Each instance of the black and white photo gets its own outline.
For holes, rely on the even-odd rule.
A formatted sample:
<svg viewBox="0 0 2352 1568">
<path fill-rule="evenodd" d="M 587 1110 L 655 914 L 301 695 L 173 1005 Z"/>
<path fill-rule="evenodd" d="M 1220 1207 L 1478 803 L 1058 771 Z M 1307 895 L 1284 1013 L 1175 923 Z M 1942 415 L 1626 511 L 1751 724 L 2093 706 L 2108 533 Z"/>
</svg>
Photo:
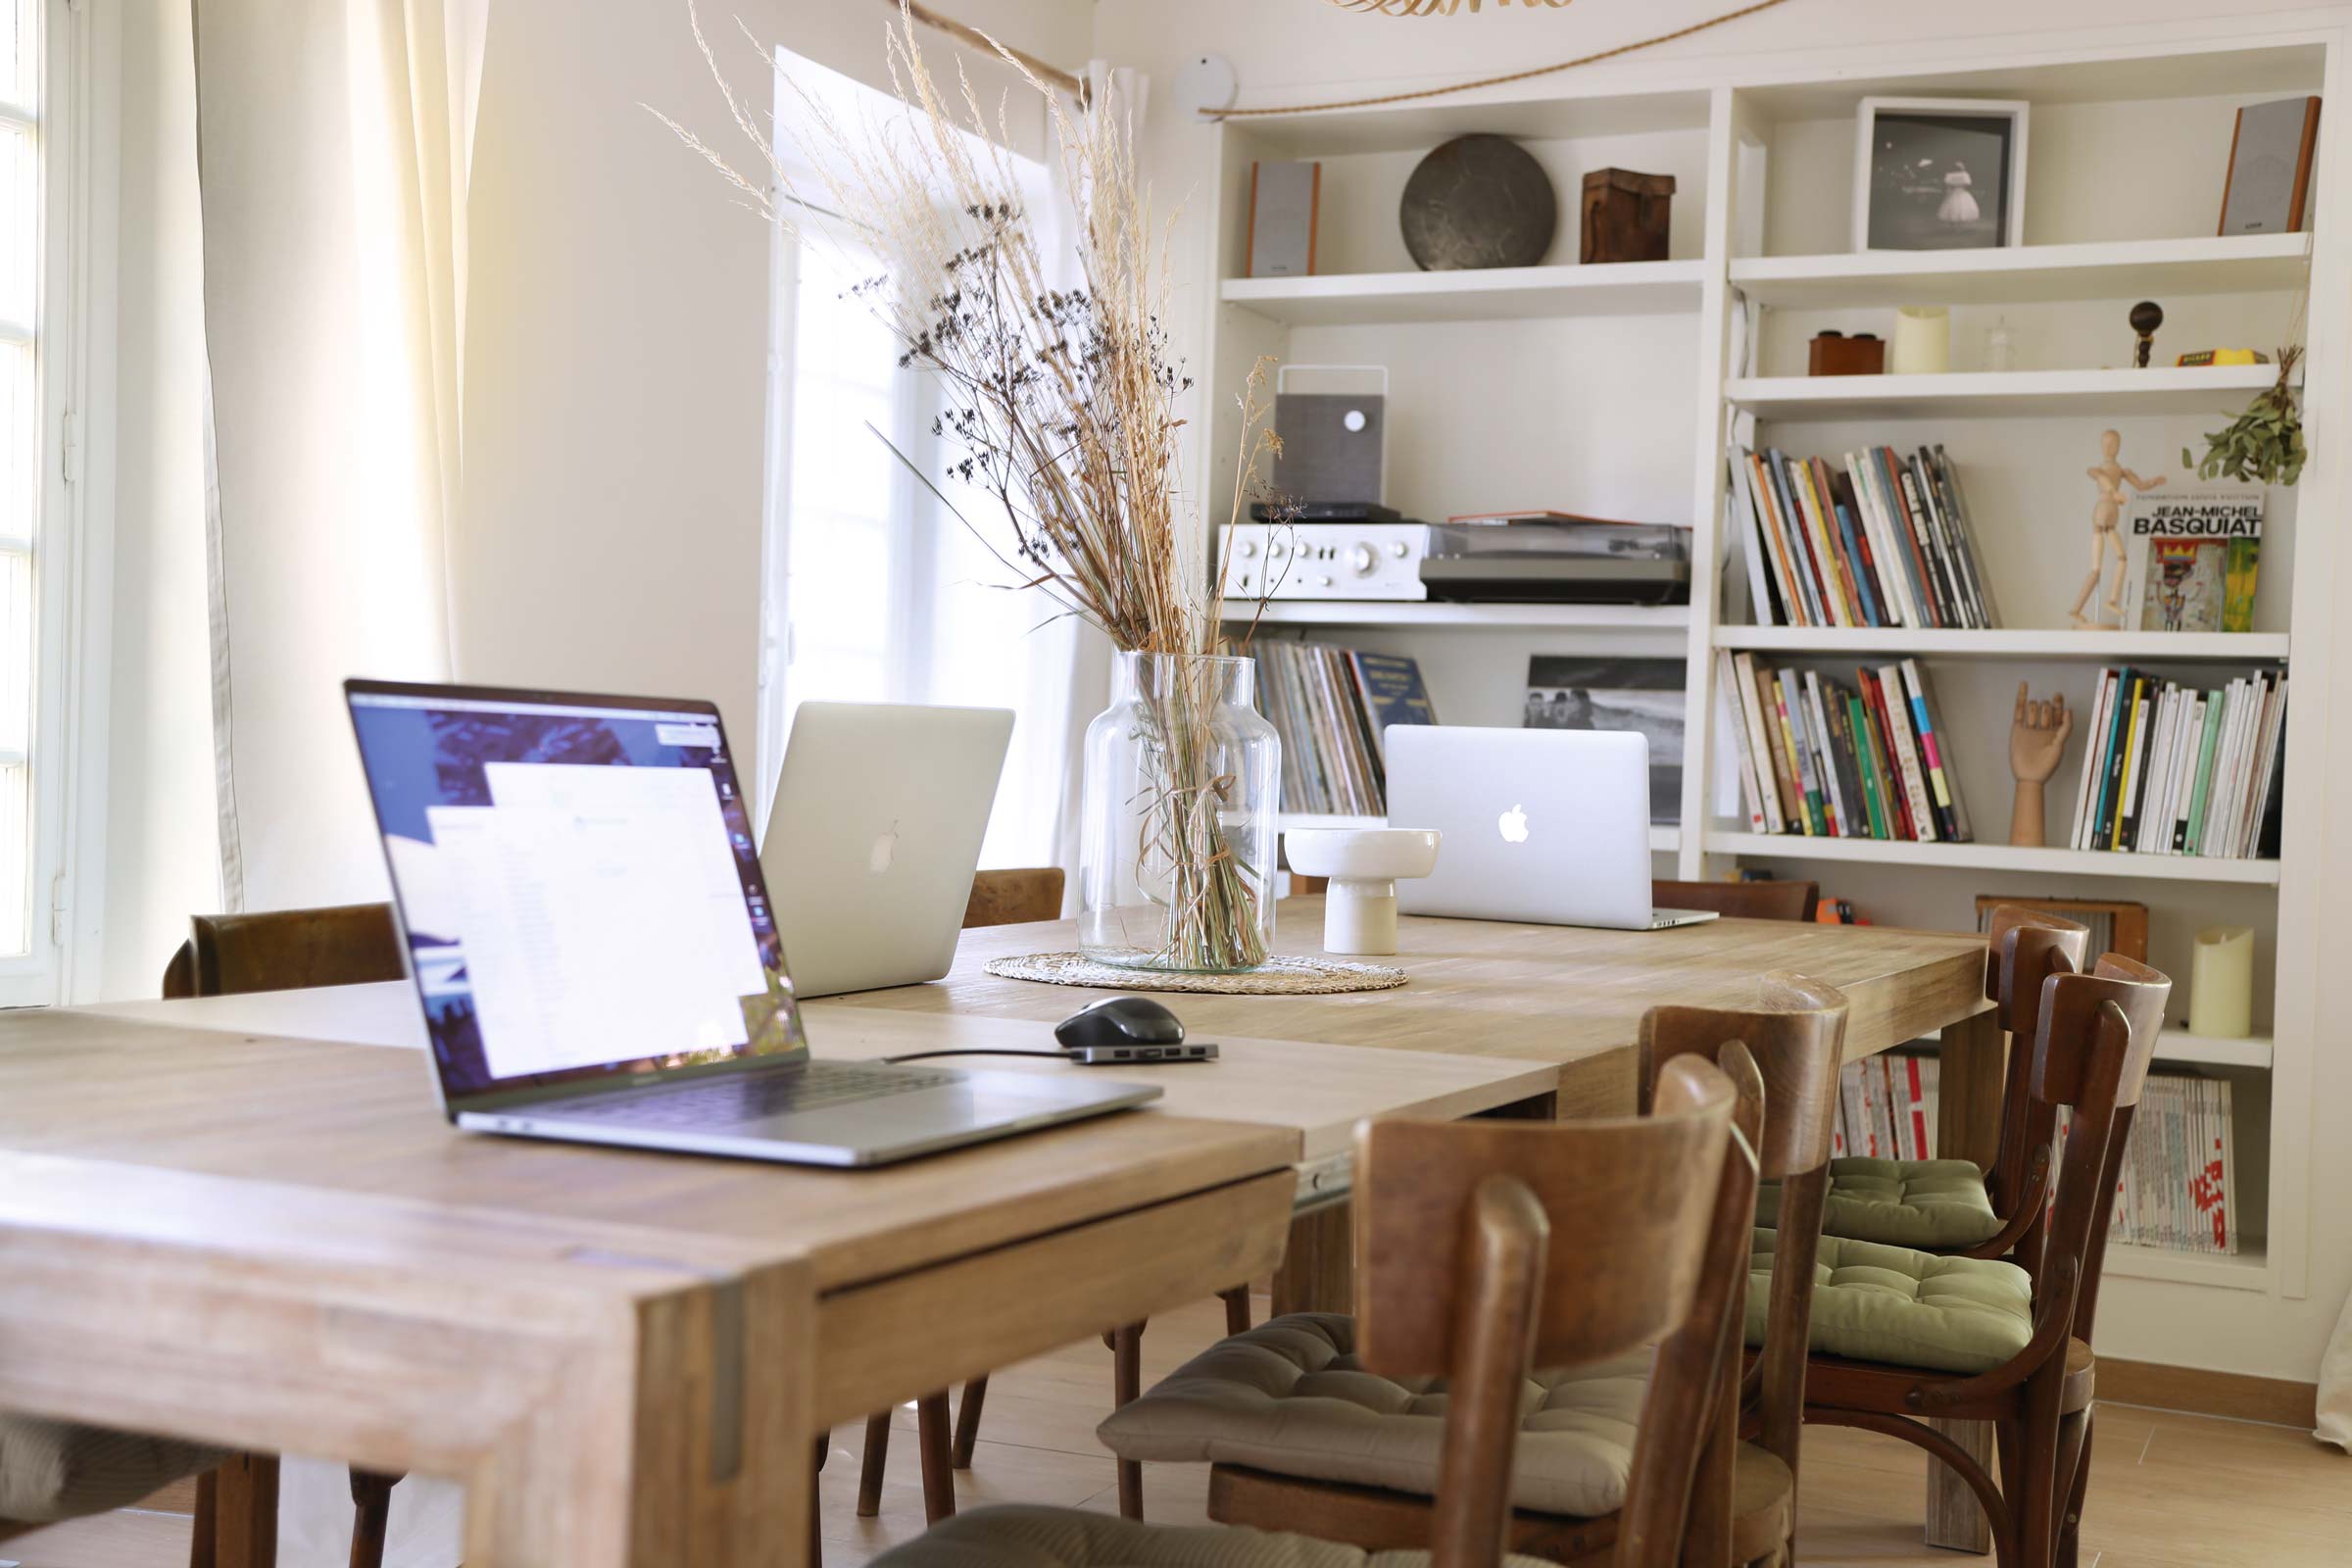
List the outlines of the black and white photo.
<svg viewBox="0 0 2352 1568">
<path fill-rule="evenodd" d="M 2027 106 L 2022 103 L 1921 99 L 1864 99 L 1859 109 L 1854 226 L 1856 249 L 1912 251 L 1996 248 L 2021 243 Z"/>
</svg>

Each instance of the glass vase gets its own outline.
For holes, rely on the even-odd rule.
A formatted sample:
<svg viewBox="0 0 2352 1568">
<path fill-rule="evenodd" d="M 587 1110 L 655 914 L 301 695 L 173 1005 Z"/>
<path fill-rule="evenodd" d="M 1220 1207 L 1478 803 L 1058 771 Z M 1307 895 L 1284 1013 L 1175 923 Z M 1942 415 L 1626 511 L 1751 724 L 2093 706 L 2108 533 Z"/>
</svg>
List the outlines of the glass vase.
<svg viewBox="0 0 2352 1568">
<path fill-rule="evenodd" d="M 1091 958 L 1124 967 L 1231 974 L 1263 964 L 1272 948 L 1281 740 L 1252 704 L 1255 661 L 1247 658 L 1123 653 L 1118 655 L 1111 705 L 1089 725 L 1084 751 L 1080 946 Z"/>
</svg>

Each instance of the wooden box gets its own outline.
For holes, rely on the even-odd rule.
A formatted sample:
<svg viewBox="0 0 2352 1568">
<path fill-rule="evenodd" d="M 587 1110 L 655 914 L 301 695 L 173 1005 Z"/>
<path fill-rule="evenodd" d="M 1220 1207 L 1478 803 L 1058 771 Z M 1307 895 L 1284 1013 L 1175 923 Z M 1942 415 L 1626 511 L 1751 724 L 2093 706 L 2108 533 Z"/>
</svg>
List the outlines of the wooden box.
<svg viewBox="0 0 2352 1568">
<path fill-rule="evenodd" d="M 1868 333 L 1847 336 L 1829 329 L 1816 335 L 1809 342 L 1808 375 L 1818 376 L 1884 373 L 1886 342 Z"/>
<path fill-rule="evenodd" d="M 1677 182 L 1674 176 L 1606 169 L 1587 172 L 1583 178 L 1580 261 L 1585 264 L 1668 260 L 1670 209 Z"/>
</svg>

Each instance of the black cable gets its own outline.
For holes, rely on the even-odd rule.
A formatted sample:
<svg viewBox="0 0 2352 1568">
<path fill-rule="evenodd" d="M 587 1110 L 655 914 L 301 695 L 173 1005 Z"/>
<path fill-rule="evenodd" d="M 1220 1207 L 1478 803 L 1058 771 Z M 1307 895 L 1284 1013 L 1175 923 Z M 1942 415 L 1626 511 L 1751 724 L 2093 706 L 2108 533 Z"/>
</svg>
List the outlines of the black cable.
<svg viewBox="0 0 2352 1568">
<path fill-rule="evenodd" d="M 916 1060 L 954 1056 L 1026 1056 L 1067 1060 L 1072 1059 L 1072 1053 L 1063 1051 L 998 1050 L 982 1049 L 954 1049 L 922 1052 L 879 1058 L 885 1064 L 897 1064 Z"/>
</svg>

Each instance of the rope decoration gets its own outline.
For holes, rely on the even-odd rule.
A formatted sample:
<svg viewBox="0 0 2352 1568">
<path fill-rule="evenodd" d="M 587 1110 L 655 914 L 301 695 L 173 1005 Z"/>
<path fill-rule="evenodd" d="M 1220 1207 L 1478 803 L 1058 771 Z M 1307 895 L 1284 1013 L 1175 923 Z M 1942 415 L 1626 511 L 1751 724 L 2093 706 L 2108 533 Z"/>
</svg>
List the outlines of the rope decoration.
<svg viewBox="0 0 2352 1568">
<path fill-rule="evenodd" d="M 1332 4 L 1348 11 L 1402 17 L 1435 16 L 1452 16 L 1462 8 L 1464 0 L 1328 0 Z M 1540 4 L 1556 10 L 1571 4 L 1573 0 L 1520 0 L 1531 12 Z M 1465 0 L 1473 16 L 1480 12 L 1481 0 Z M 1498 8 L 1508 6 L 1512 0 L 1495 0 Z"/>
<path fill-rule="evenodd" d="M 1365 108 L 1440 97 L 1520 81 L 1606 61 L 1686 37 L 1784 4 L 1787 0 L 1753 0 L 1749 4 L 1680 28 L 1562 62 L 1450 85 L 1316 104 L 1201 111 L 1205 117 L 1221 120 Z M 1402 16 L 1451 14 L 1459 0 L 1330 0 L 1348 9 Z M 1567 0 L 1545 0 L 1545 4 L 1563 3 Z M 1478 0 L 1469 0 L 1475 13 Z"/>
</svg>

